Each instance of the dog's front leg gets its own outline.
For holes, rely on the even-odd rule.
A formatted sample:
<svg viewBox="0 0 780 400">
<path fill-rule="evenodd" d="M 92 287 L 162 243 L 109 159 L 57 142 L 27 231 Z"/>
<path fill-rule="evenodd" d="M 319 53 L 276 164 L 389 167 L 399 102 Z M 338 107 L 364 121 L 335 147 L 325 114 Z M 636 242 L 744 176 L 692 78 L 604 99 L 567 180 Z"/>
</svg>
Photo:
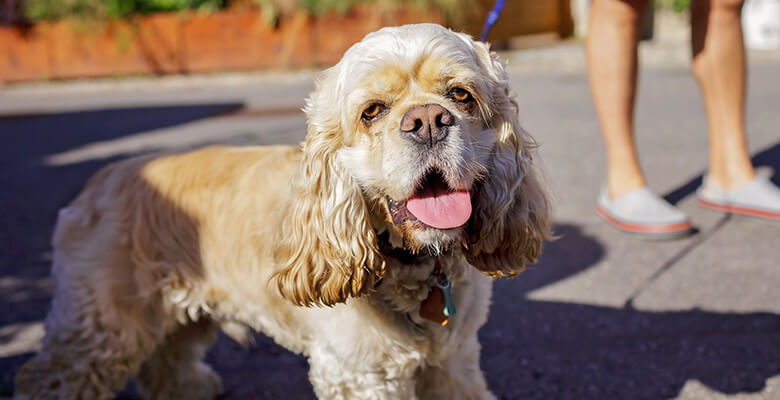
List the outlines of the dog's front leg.
<svg viewBox="0 0 780 400">
<path fill-rule="evenodd" d="M 419 399 L 478 400 L 494 400 L 495 396 L 490 392 L 479 364 L 480 354 L 480 346 L 476 334 L 469 338 L 457 352 L 451 355 L 439 365 L 427 365 L 420 369 L 416 392 Z"/>
<path fill-rule="evenodd" d="M 346 400 L 351 399 L 403 400 L 414 400 L 419 399 L 415 394 L 415 373 L 420 363 L 416 360 L 399 355 L 395 357 L 387 357 L 381 365 L 344 362 L 343 355 L 337 355 L 324 352 L 314 352 L 309 359 L 310 366 L 309 377 L 316 395 L 320 399 Z"/>
</svg>

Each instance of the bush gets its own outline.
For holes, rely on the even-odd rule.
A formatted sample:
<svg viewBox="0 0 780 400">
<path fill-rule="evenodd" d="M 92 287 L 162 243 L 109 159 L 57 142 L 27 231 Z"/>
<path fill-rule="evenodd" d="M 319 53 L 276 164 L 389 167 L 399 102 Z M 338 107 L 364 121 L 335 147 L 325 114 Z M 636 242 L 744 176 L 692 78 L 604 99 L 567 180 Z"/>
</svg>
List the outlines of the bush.
<svg viewBox="0 0 780 400">
<path fill-rule="evenodd" d="M 678 13 L 686 10 L 690 7 L 691 0 L 662 0 L 657 2 L 658 6 L 662 8 L 669 8 Z"/>
<path fill-rule="evenodd" d="M 121 18 L 136 14 L 193 10 L 198 11 L 213 11 L 235 5 L 258 7 L 273 20 L 279 12 L 288 12 L 294 9 L 302 9 L 314 15 L 332 11 L 340 13 L 345 13 L 358 3 L 373 3 L 379 6 L 390 7 L 403 3 L 427 6 L 433 5 L 438 7 L 447 14 L 453 14 L 453 10 L 461 9 L 463 0 L 22 0 L 24 16 L 30 21 L 49 20 L 56 20 L 64 18 L 77 18 L 99 20 L 110 18 Z"/>
<path fill-rule="evenodd" d="M 225 7 L 225 0 L 27 0 L 24 5 L 25 16 L 31 20 L 54 20 L 69 17 L 98 18 L 116 18 L 129 16 L 130 14 L 169 11 L 196 10 L 210 11 Z"/>
</svg>

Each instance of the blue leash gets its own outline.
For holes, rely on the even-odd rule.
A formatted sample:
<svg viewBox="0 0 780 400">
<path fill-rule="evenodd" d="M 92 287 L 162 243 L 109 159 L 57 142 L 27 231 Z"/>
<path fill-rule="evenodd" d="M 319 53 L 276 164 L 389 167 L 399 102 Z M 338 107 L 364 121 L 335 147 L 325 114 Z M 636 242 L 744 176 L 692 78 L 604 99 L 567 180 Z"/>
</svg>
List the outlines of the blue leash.
<svg viewBox="0 0 780 400">
<path fill-rule="evenodd" d="M 484 27 L 482 32 L 480 36 L 480 41 L 485 41 L 489 31 L 497 21 L 504 4 L 504 0 L 497 0 L 492 10 L 488 13 Z"/>
</svg>

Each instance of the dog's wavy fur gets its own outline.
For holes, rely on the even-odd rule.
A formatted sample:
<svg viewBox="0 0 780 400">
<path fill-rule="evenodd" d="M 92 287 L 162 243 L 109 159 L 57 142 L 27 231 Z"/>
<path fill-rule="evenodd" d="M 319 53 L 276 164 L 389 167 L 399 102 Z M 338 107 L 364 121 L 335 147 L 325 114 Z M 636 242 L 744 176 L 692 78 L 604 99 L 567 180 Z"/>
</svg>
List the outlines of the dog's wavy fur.
<svg viewBox="0 0 780 400">
<path fill-rule="evenodd" d="M 308 358 L 312 387 L 319 398 L 433 399 L 492 398 L 481 371 L 477 330 L 486 322 L 493 278 L 515 275 L 537 259 L 549 229 L 549 204 L 532 162 L 535 144 L 520 127 L 504 69 L 486 45 L 433 24 L 380 29 L 351 48 L 336 66 L 324 72 L 306 107 L 309 128 L 303 147 L 215 147 L 179 154 L 133 158 L 108 166 L 91 178 L 83 192 L 67 207 L 60 211 L 53 239 L 53 274 L 56 287 L 41 352 L 28 361 L 17 374 L 15 399 L 106 399 L 136 375 L 140 394 L 151 399 L 209 399 L 222 391 L 219 376 L 201 361 L 218 328 L 244 343 L 248 327 L 269 335 L 281 345 Z M 452 188 L 471 191 L 473 213 L 463 227 L 439 230 L 414 221 L 394 222 L 387 201 L 409 199 L 427 171 L 437 167 Z M 409 109 L 431 103 L 441 104 L 457 121 L 437 149 L 424 149 L 399 135 L 400 121 Z M 445 327 L 419 317 L 419 309 L 432 287 L 435 257 L 452 282 L 457 313 Z M 474 101 L 460 104 L 446 93 L 453 84 L 470 91 Z M 381 101 L 385 108 L 381 116 L 369 121 L 360 115 L 370 101 Z M 421 252 L 416 258 L 402 262 L 388 246 Z M 380 245 L 379 235 L 388 235 L 387 244 Z"/>
</svg>

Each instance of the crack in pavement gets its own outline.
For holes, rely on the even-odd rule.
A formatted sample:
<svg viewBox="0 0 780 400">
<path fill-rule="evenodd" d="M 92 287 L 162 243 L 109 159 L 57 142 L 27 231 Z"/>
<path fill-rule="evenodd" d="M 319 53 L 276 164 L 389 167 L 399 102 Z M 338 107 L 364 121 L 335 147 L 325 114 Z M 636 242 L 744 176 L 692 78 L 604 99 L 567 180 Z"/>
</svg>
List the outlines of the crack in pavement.
<svg viewBox="0 0 780 400">
<path fill-rule="evenodd" d="M 712 229 L 706 232 L 700 233 L 697 238 L 680 250 L 664 263 L 651 275 L 631 294 L 623 305 L 623 309 L 634 309 L 633 302 L 638 296 L 661 276 L 692 251 L 704 243 L 724 226 L 731 218 L 731 214 L 727 213 L 719 219 Z"/>
</svg>

